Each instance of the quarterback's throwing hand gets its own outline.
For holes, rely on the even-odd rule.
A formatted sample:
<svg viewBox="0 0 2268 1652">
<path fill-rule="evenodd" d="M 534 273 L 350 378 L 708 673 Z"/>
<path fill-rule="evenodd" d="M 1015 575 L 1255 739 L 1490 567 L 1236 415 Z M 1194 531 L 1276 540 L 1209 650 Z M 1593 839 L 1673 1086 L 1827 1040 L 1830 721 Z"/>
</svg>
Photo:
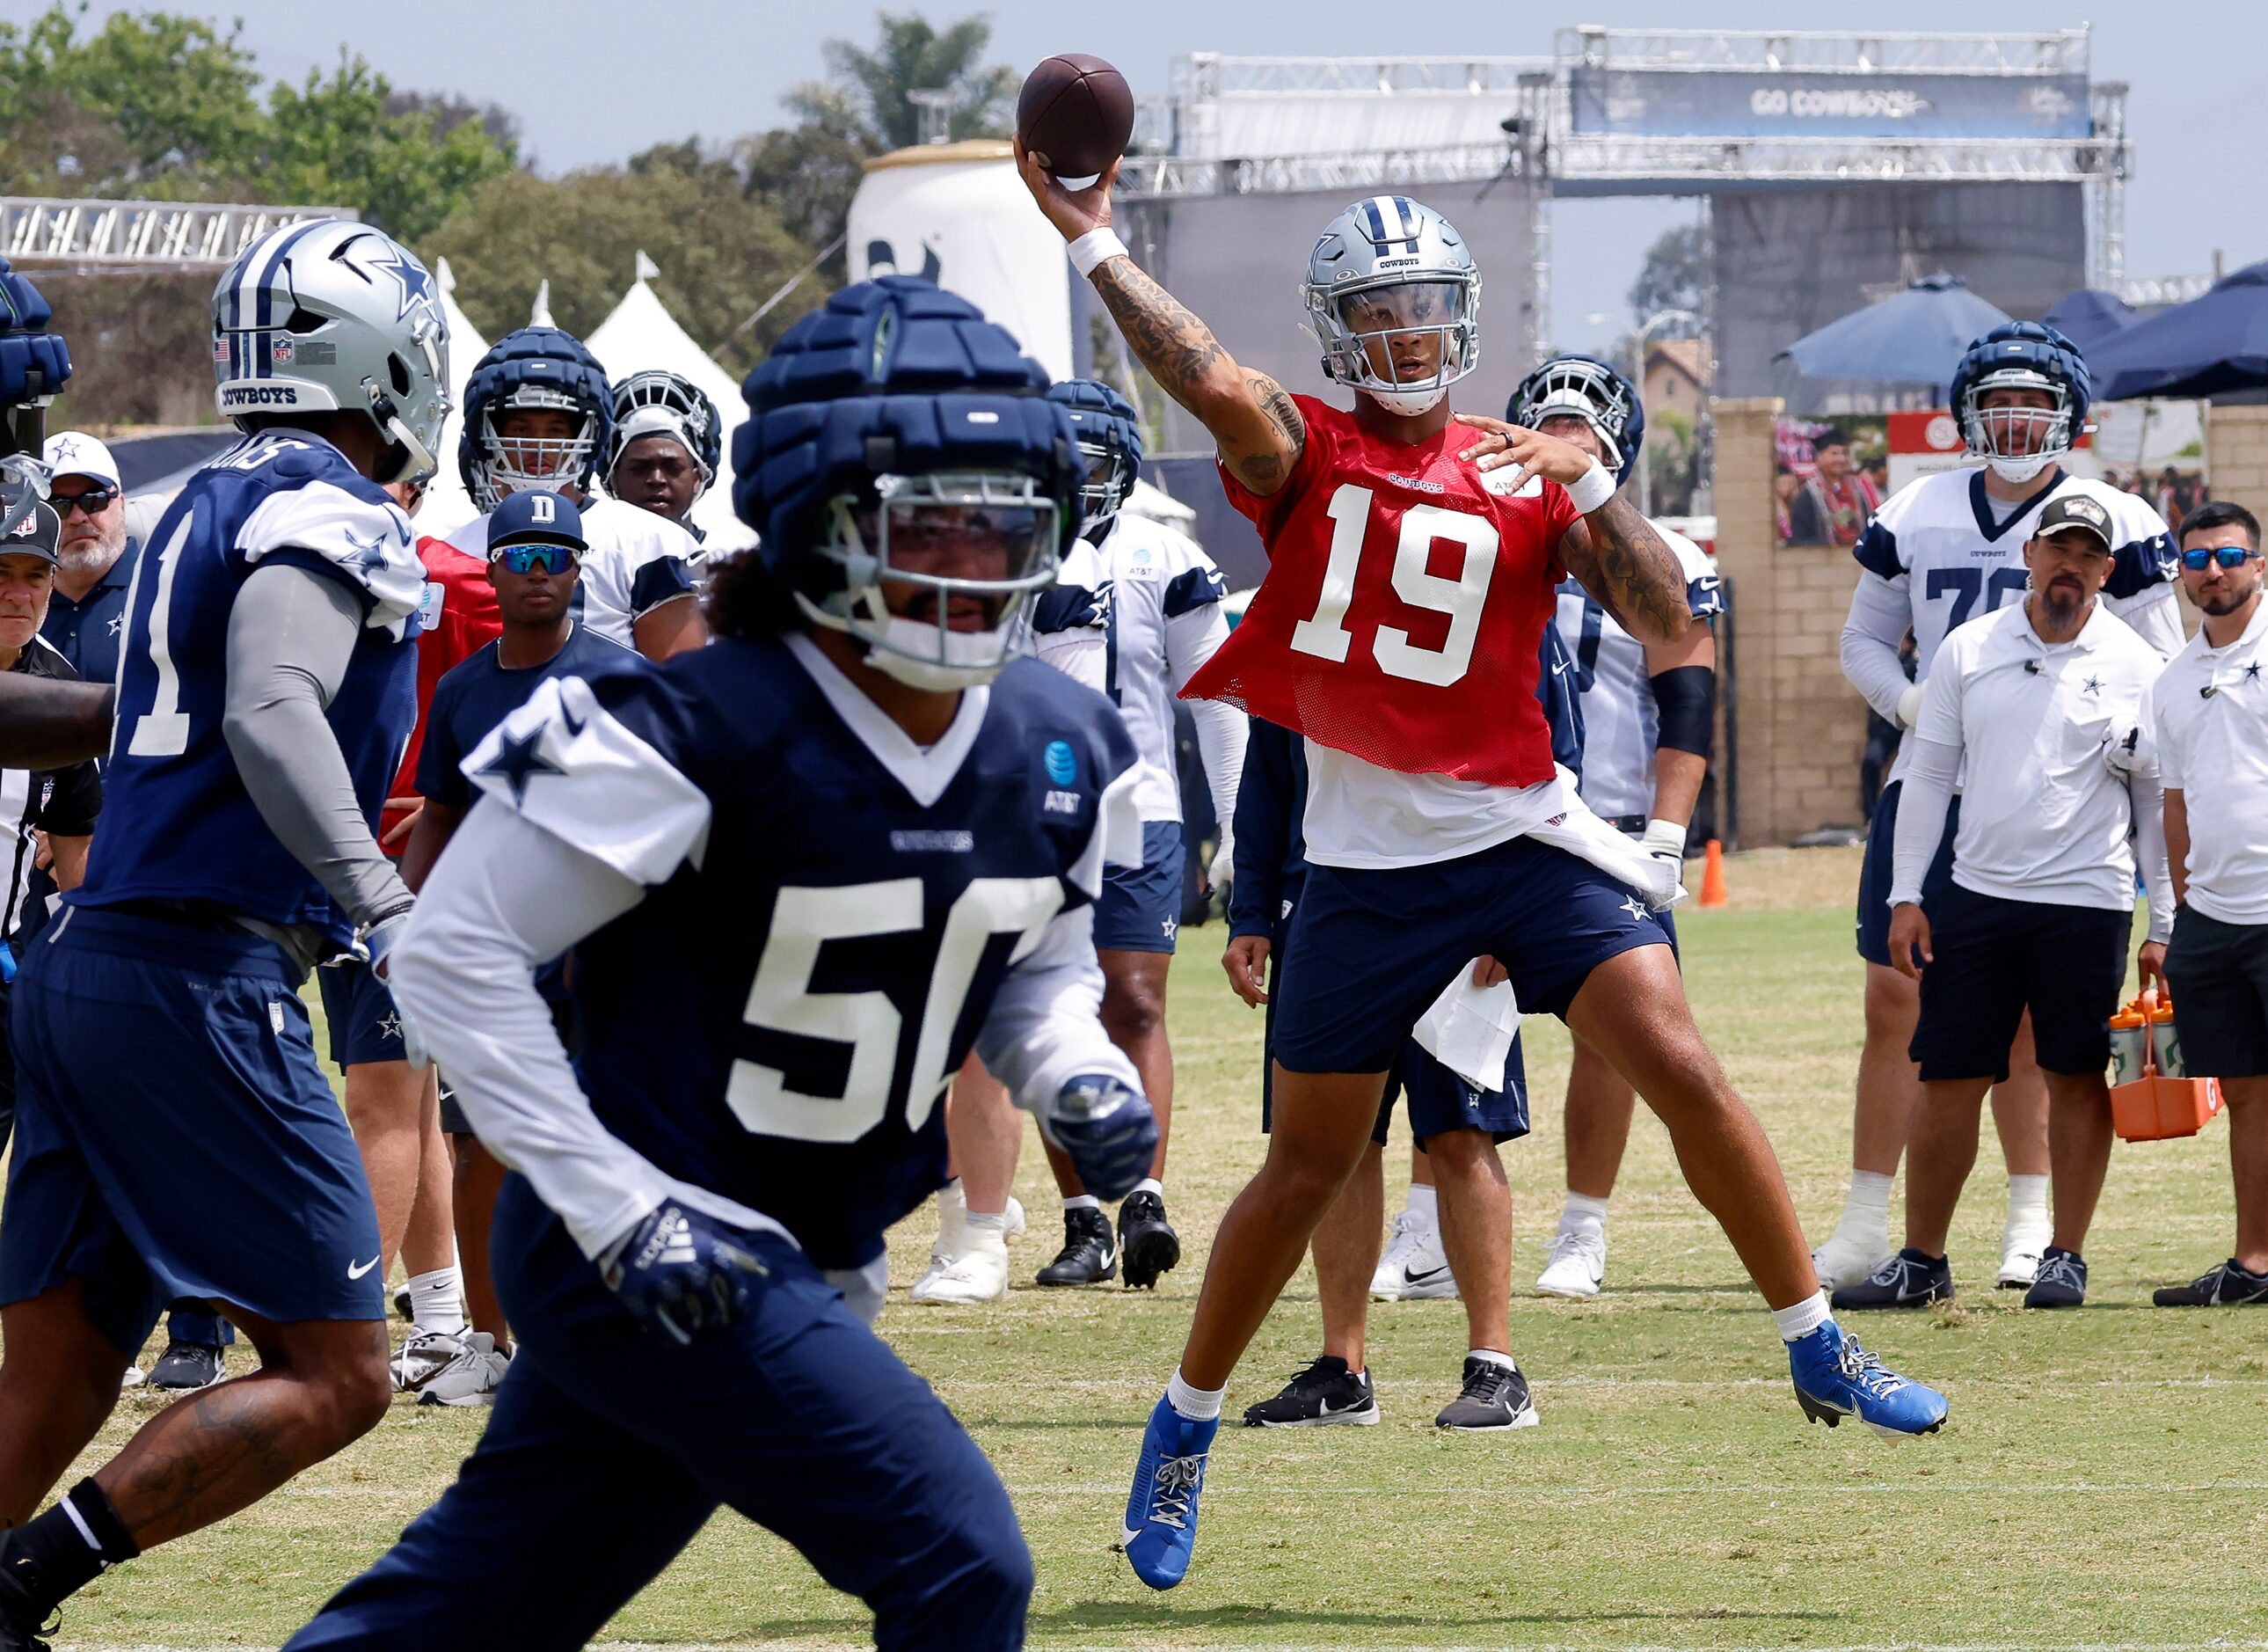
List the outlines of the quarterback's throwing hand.
<svg viewBox="0 0 2268 1652">
<path fill-rule="evenodd" d="M 1019 172 L 1045 216 L 1067 241 L 1072 241 L 1092 231 L 1111 224 L 1111 192 L 1121 164 L 1115 160 L 1094 186 L 1074 193 L 1064 188 L 1018 140 L 1014 140 L 1014 154 Z"/>
<path fill-rule="evenodd" d="M 750 1285 L 770 1275 L 769 1266 L 742 1245 L 735 1231 L 701 1213 L 671 1202 L 650 1213 L 596 1258 L 603 1280 L 635 1316 L 684 1346 L 708 1327 L 730 1324 L 748 1308 Z"/>
<path fill-rule="evenodd" d="M 1454 420 L 1484 434 L 1459 453 L 1459 458 L 1475 462 L 1476 468 L 1485 473 L 1509 465 L 1520 467 L 1516 485 L 1536 475 L 1566 487 L 1580 480 L 1596 461 L 1587 452 L 1563 439 L 1485 416 L 1457 413 Z"/>
</svg>

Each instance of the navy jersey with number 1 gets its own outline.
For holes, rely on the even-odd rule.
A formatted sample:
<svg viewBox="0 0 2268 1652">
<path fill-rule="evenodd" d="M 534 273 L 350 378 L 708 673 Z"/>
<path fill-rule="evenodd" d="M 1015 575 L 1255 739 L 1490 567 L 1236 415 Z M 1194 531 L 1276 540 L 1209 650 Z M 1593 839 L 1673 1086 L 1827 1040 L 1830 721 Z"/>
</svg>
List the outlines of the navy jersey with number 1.
<svg viewBox="0 0 2268 1652">
<path fill-rule="evenodd" d="M 251 436 L 195 474 L 167 510 L 137 564 L 127 603 L 112 749 L 104 771 L 107 807 L 95 832 L 86 880 L 67 900 L 91 908 L 147 900 L 203 902 L 277 926 L 307 926 L 343 945 L 353 925 L 270 831 L 242 783 L 223 730 L 230 615 L 238 592 L 254 569 L 271 561 L 305 567 L 341 583 L 362 607 L 365 624 L 327 717 L 372 828 L 416 716 L 414 645 L 407 638 L 426 583 L 409 520 L 389 497 L 321 438 L 298 431 Z"/>
</svg>

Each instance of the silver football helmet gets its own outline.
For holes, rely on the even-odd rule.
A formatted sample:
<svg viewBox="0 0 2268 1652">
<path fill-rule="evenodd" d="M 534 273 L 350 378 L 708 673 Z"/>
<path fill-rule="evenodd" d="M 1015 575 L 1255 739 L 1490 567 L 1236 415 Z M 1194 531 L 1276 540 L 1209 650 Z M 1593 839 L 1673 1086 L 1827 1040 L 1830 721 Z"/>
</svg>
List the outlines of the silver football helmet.
<svg viewBox="0 0 2268 1652">
<path fill-rule="evenodd" d="M 1313 332 L 1323 349 L 1322 368 L 1328 378 L 1368 395 L 1390 411 L 1410 416 L 1439 404 L 1449 385 L 1474 371 L 1479 361 L 1477 323 L 1481 277 L 1460 235 L 1440 212 L 1404 195 L 1377 195 L 1352 203 L 1326 226 L 1310 255 L 1303 294 Z"/>
<path fill-rule="evenodd" d="M 720 455 L 720 421 L 718 410 L 705 393 L 682 375 L 665 370 L 651 369 L 636 372 L 612 387 L 613 425 L 602 470 L 610 479 L 628 446 L 640 438 L 656 434 L 670 436 L 684 446 L 693 459 L 701 476 L 696 498 L 714 483 Z"/>
<path fill-rule="evenodd" d="M 216 403 L 219 413 L 248 430 L 247 419 L 264 413 L 344 410 L 368 416 L 389 446 L 380 483 L 423 478 L 436 468 L 435 449 L 449 407 L 446 327 L 431 277 L 414 254 L 386 234 L 361 223 L 325 218 L 288 225 L 262 236 L 239 255 L 215 289 L 212 304 Z"/>
</svg>

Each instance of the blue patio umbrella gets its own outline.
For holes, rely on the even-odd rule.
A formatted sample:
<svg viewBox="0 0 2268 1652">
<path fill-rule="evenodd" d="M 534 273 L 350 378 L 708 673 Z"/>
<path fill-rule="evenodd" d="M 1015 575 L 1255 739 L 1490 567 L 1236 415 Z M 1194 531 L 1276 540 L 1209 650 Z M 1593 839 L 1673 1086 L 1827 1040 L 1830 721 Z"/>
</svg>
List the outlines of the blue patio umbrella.
<svg viewBox="0 0 2268 1652">
<path fill-rule="evenodd" d="M 2080 289 L 2066 296 L 2049 309 L 2043 320 L 2080 346 L 2083 353 L 2092 353 L 2095 348 L 2137 321 L 2137 312 L 2112 293 L 2096 289 Z"/>
<path fill-rule="evenodd" d="M 1928 385 L 1943 390 L 1963 351 L 1974 338 L 2012 318 L 1970 290 L 1960 277 L 1941 272 L 1915 281 L 1904 291 L 1832 322 L 1797 340 L 1775 358 L 1790 358 L 1806 378 Z"/>
<path fill-rule="evenodd" d="M 2133 324 L 2088 354 L 2098 398 L 2119 400 L 2145 396 L 2198 397 L 2268 386 L 2268 260 L 2230 273 L 2198 299 Z"/>
</svg>

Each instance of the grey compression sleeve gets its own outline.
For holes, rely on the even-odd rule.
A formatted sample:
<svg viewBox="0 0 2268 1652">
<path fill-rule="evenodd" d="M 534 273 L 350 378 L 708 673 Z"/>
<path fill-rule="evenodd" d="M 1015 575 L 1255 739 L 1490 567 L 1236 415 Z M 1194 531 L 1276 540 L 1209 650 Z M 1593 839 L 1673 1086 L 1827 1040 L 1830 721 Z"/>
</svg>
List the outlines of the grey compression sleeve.
<svg viewBox="0 0 2268 1652">
<path fill-rule="evenodd" d="M 247 790 L 272 833 L 356 923 L 369 924 L 409 908 L 414 898 L 376 842 L 324 712 L 343 679 L 364 623 L 360 606 L 343 583 L 300 566 L 271 562 L 255 568 L 239 592 L 229 622 L 224 734 Z"/>
</svg>

